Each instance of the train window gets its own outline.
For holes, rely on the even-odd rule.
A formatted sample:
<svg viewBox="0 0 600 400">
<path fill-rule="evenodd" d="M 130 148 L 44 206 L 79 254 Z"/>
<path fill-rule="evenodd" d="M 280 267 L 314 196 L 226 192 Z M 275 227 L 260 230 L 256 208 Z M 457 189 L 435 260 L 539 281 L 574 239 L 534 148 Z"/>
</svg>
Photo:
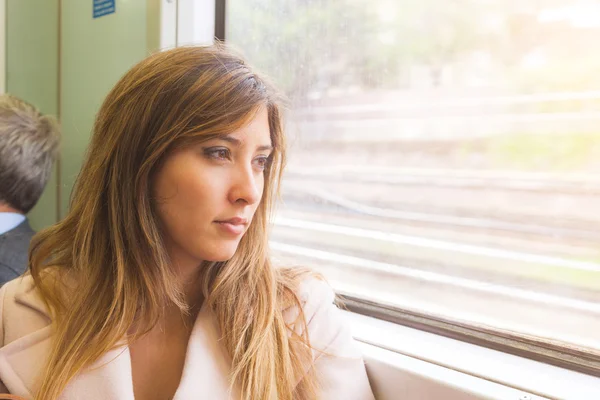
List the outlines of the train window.
<svg viewBox="0 0 600 400">
<path fill-rule="evenodd" d="M 533 1 L 479 0 L 227 0 L 224 36 L 276 82 L 289 98 L 288 123 L 291 156 L 283 185 L 283 206 L 279 209 L 271 243 L 280 263 L 313 266 L 324 273 L 353 309 L 411 325 L 518 351 L 581 370 L 600 372 L 600 157 L 600 0 L 549 0 Z"/>
</svg>

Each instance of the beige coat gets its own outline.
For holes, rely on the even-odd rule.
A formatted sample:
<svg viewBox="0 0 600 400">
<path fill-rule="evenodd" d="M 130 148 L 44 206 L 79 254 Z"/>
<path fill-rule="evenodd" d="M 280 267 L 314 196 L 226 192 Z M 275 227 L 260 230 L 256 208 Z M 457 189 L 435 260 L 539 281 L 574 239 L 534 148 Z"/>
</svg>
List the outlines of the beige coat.
<svg viewBox="0 0 600 400">
<path fill-rule="evenodd" d="M 38 377 L 50 348 L 52 337 L 49 313 L 34 287 L 31 276 L 12 280 L 0 289 L 0 393 L 12 393 L 30 400 L 37 387 Z M 312 346 L 334 356 L 315 352 L 315 364 L 322 386 L 321 399 L 344 400 L 362 400 L 373 399 L 362 358 L 339 311 L 333 304 L 333 293 L 326 283 L 313 280 L 304 283 L 299 294 L 304 306 Z M 214 400 L 239 398 L 237 388 L 231 393 L 227 387 L 231 364 L 228 355 L 219 342 L 220 335 L 211 311 L 203 306 L 195 322 L 189 342 L 181 381 L 173 400 L 209 399 Z M 130 354 L 127 345 L 106 354 L 92 366 L 79 374 L 67 386 L 59 400 L 134 400 Z M 292 318 L 293 310 L 287 310 L 288 316 Z"/>
</svg>

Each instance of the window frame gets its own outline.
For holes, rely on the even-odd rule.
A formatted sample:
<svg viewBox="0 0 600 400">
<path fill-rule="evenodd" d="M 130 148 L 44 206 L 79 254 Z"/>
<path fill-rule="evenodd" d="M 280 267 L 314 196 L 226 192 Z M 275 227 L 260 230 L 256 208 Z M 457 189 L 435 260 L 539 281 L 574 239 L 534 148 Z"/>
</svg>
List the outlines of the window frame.
<svg viewBox="0 0 600 400">
<path fill-rule="evenodd" d="M 371 317 L 442 336 L 521 357 L 598 377 L 600 377 L 600 356 L 575 346 L 566 346 L 551 341 L 486 326 L 475 323 L 464 323 L 434 315 L 382 304 L 338 291 L 337 295 L 343 309 L 354 313 Z"/>
<path fill-rule="evenodd" d="M 411 398 L 435 392 L 437 398 L 484 399 L 506 399 L 510 398 L 526 400 L 551 399 L 593 399 L 600 393 L 600 380 L 593 376 L 484 347 L 397 324 L 343 310 L 342 315 L 352 327 L 355 339 L 361 347 L 372 386 L 379 399 L 395 399 L 400 392 Z"/>
<path fill-rule="evenodd" d="M 215 33 L 214 35 L 217 40 L 225 42 L 226 38 L 226 26 L 227 18 L 226 20 L 227 8 L 227 0 L 214 0 L 215 6 Z"/>
</svg>

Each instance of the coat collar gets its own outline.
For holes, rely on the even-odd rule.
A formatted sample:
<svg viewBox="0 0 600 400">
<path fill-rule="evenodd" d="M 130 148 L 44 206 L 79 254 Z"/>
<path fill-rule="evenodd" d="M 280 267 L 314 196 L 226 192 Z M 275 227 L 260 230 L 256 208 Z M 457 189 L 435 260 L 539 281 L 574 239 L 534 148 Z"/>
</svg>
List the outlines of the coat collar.
<svg viewBox="0 0 600 400">
<path fill-rule="evenodd" d="M 203 306 L 196 319 L 188 345 L 184 367 L 180 383 L 173 400 L 185 400 L 206 397 L 214 399 L 240 398 L 238 388 L 234 388 L 233 393 L 229 390 L 229 380 L 232 361 L 219 341 L 221 336 L 213 315 L 207 307 Z M 33 399 L 33 394 L 38 388 L 38 379 L 51 348 L 52 334 L 48 310 L 34 287 L 31 277 L 22 279 L 14 297 L 17 307 L 29 307 L 47 320 L 46 325 L 22 336 L 0 349 L 0 379 L 7 387 L 11 393 Z M 91 366 L 80 373 L 68 384 L 59 400 L 74 400 L 84 398 L 88 400 L 134 400 L 130 354 L 128 346 L 124 345 L 105 354 Z"/>
</svg>

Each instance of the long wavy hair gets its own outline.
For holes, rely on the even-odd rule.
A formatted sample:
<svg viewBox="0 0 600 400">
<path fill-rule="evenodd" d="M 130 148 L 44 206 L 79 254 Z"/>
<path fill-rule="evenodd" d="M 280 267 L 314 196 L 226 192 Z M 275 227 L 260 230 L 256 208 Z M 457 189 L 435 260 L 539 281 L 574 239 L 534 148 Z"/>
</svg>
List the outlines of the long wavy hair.
<svg viewBox="0 0 600 400">
<path fill-rule="evenodd" d="M 122 345 L 123 339 L 136 340 L 157 324 L 166 305 L 174 303 L 184 312 L 189 311 L 171 265 L 151 192 L 153 176 L 170 150 L 229 133 L 245 125 L 262 106 L 267 108 L 273 151 L 272 163 L 266 170 L 263 197 L 254 217 L 234 256 L 226 262 L 204 262 L 201 267 L 203 295 L 219 325 L 223 344 L 232 358 L 232 384 L 238 384 L 243 399 L 315 399 L 317 388 L 308 334 L 297 335 L 283 317 L 283 309 L 296 306 L 300 311 L 297 321 L 306 333 L 306 323 L 296 291 L 299 283 L 307 272 L 273 267 L 268 254 L 268 223 L 285 160 L 281 98 L 269 83 L 250 68 L 243 59 L 222 45 L 208 47 L 184 47 L 154 54 L 132 68 L 109 93 L 97 115 L 89 148 L 72 194 L 69 213 L 61 222 L 35 235 L 30 250 L 30 273 L 52 316 L 55 340 L 35 399 L 55 400 L 74 376 L 110 350 Z M 132 326 L 141 327 L 133 336 L 127 334 Z"/>
</svg>

